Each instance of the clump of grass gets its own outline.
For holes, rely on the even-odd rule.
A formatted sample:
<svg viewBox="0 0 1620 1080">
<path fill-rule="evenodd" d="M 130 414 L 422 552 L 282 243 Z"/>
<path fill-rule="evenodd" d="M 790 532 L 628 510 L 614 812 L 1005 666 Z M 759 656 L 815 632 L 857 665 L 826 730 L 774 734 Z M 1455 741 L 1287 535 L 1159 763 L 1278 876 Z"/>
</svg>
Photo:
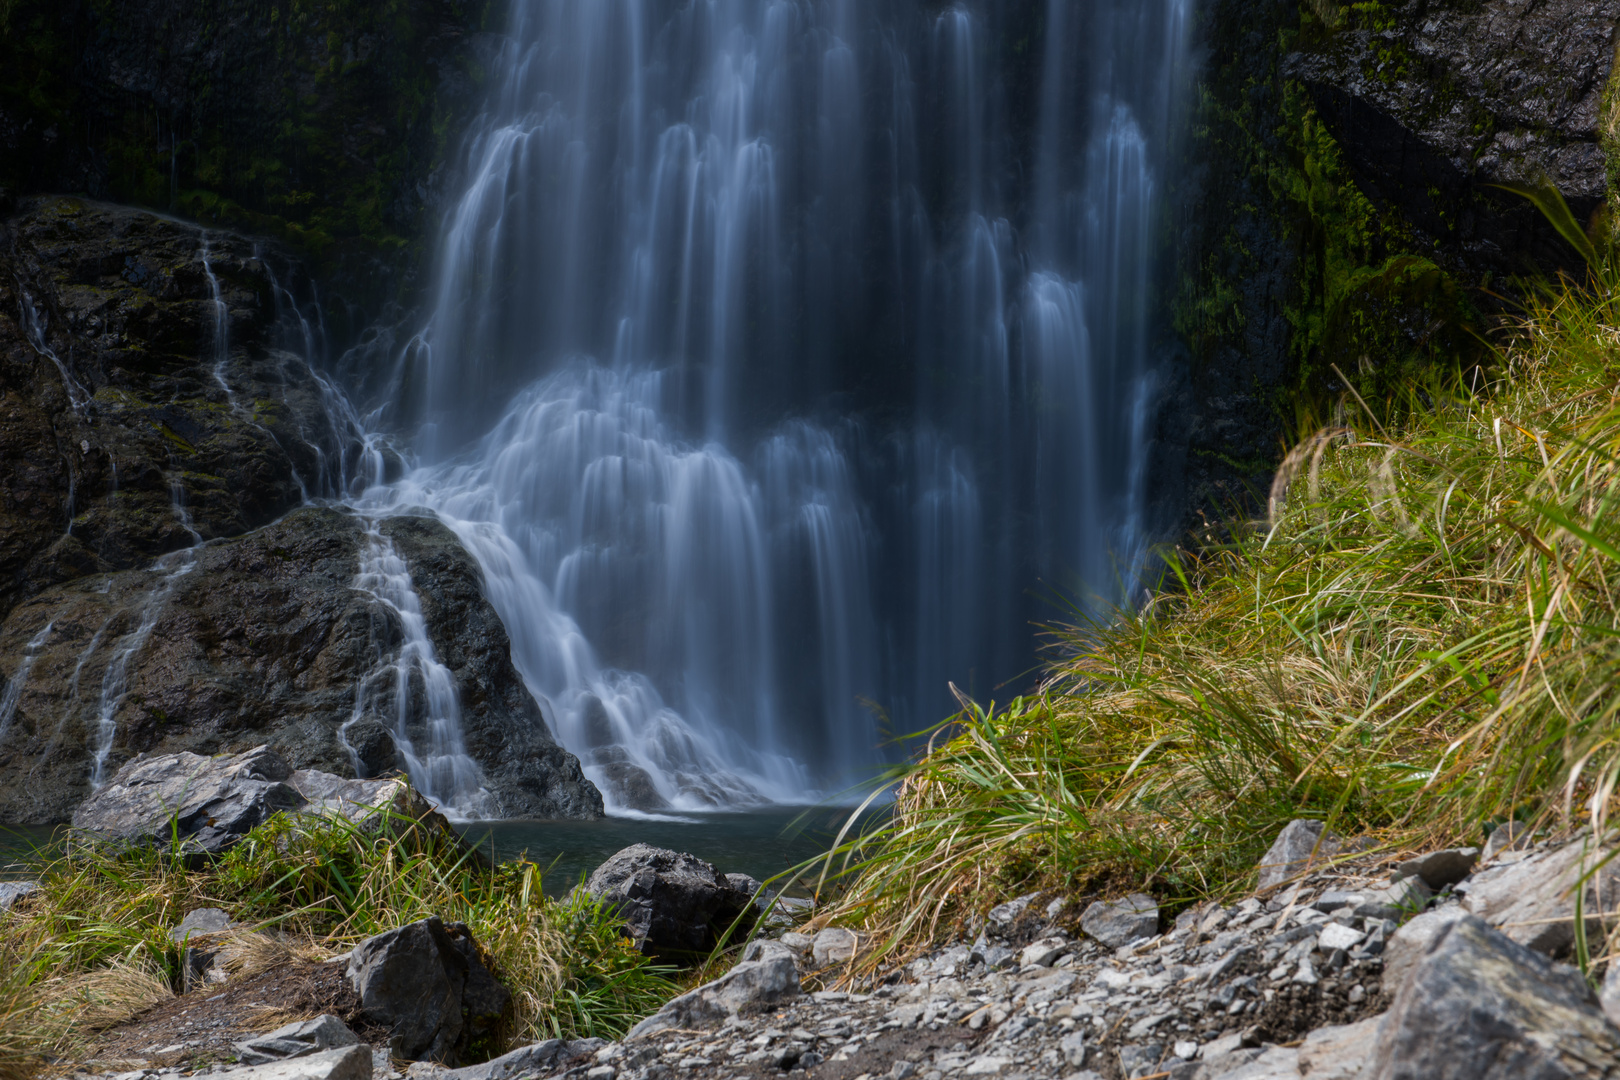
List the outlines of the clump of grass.
<svg viewBox="0 0 1620 1080">
<path fill-rule="evenodd" d="M 182 949 L 168 934 L 187 912 L 199 907 L 220 907 L 245 929 L 222 940 L 221 957 L 228 971 L 241 978 L 291 960 L 316 960 L 348 949 L 364 938 L 430 916 L 467 924 L 494 972 L 514 993 L 514 1011 L 504 1039 L 513 1044 L 549 1037 L 616 1037 L 679 991 L 667 972 L 642 956 L 620 932 L 620 920 L 581 891 L 559 901 L 543 894 L 540 869 L 527 861 L 491 867 L 443 829 L 398 818 L 385 827 L 332 819 L 275 817 L 222 857 L 200 864 L 168 849 L 80 846 L 37 866 L 40 889 L 0 918 L 0 958 L 15 960 L 0 987 L 0 1032 L 0 1070 L 15 1068 L 21 1076 L 30 1063 L 82 1054 L 101 1030 L 121 1022 L 179 986 Z M 491 1056 L 505 1047 L 480 1048 Z"/>
<path fill-rule="evenodd" d="M 1494 368 L 1375 407 L 1350 396 L 1338 420 L 1305 440 L 1282 464 L 1265 521 L 1240 521 L 1197 551 L 1165 552 L 1165 587 L 1142 609 L 1055 630 L 1050 671 L 1038 694 L 1000 706 L 972 704 L 930 735 L 925 753 L 892 777 L 893 816 L 838 846 L 825 865 L 841 887 L 838 914 L 880 933 L 878 957 L 933 941 L 1019 889 L 1042 887 L 1080 893 L 1147 884 L 1171 902 L 1227 893 L 1251 883 L 1252 868 L 1281 825 L 1294 817 L 1322 818 L 1344 833 L 1376 833 L 1391 843 L 1477 841 L 1508 817 L 1561 827 L 1605 824 L 1620 778 L 1620 299 L 1604 274 L 1586 288 L 1567 281 L 1541 286 L 1500 348 Z"/>
</svg>

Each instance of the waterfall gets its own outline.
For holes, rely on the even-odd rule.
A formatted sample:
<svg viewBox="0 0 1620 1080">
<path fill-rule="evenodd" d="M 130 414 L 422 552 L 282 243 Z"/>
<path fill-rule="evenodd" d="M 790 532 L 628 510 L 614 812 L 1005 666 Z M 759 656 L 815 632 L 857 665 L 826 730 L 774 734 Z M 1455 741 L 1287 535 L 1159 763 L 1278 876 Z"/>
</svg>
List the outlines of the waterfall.
<svg viewBox="0 0 1620 1080">
<path fill-rule="evenodd" d="M 0 739 L 4 738 L 13 721 L 30 672 L 39 652 L 47 641 L 54 626 L 54 622 L 48 622 L 41 631 L 27 642 L 22 658 L 0 697 Z"/>
<path fill-rule="evenodd" d="M 1035 663 L 1035 622 L 1055 615 L 1038 597 L 1055 591 L 1091 603 L 1117 603 L 1130 592 L 1155 530 L 1149 485 L 1158 394 L 1154 286 L 1165 213 L 1165 174 L 1188 73 L 1189 0 L 515 0 L 484 112 L 466 136 L 462 192 L 446 214 L 427 311 L 391 366 L 363 427 L 387 426 L 409 440 L 414 466 L 395 482 L 370 469 L 352 501 L 370 516 L 425 505 L 440 514 L 478 560 L 522 674 L 557 732 L 617 809 L 692 808 L 802 798 L 858 782 L 885 758 L 884 737 L 930 724 L 952 710 L 947 680 L 985 698 L 1017 692 Z"/>
<path fill-rule="evenodd" d="M 484 816 L 490 801 L 479 766 L 467 752 L 463 742 L 459 696 L 454 675 L 439 659 L 427 630 L 419 596 L 404 559 L 382 533 L 377 519 L 369 520 L 355 586 L 391 613 L 403 636 L 398 648 L 384 650 L 370 673 L 359 682 L 351 720 L 340 729 L 340 739 L 349 751 L 357 775 L 365 775 L 359 756 L 346 740 L 350 727 L 392 702 L 391 732 L 414 785 L 428 799 L 459 816 Z"/>
</svg>

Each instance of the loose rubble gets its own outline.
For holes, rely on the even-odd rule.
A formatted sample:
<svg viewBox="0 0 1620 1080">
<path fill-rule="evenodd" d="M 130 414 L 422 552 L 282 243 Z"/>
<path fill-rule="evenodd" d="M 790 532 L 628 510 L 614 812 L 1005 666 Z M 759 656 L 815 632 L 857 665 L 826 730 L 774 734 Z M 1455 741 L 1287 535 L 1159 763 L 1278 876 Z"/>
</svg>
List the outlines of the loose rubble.
<svg viewBox="0 0 1620 1080">
<path fill-rule="evenodd" d="M 1375 1080 L 1417 1077 L 1555 1080 L 1620 1077 L 1620 974 L 1605 980 L 1601 999 L 1578 971 L 1559 960 L 1574 932 L 1573 884 L 1585 878 L 1591 890 L 1581 908 L 1594 921 L 1612 913 L 1614 890 L 1598 867 L 1605 855 L 1584 839 L 1535 845 L 1521 832 L 1493 850 L 1457 849 L 1400 859 L 1364 854 L 1308 823 L 1293 823 L 1267 857 L 1266 865 L 1295 868 L 1258 894 L 1228 906 L 1204 903 L 1168 922 L 1148 895 L 1074 905 L 1071 898 L 1026 894 L 991 909 L 974 939 L 953 942 L 852 992 L 849 966 L 871 943 L 852 929 L 828 927 L 755 939 L 731 972 L 676 999 L 617 1043 L 548 1041 L 467 1068 L 375 1057 L 375 1076 L 406 1068 L 408 1080 L 687 1080 L 941 1080 L 978 1077 L 1024 1080 Z M 242 1063 L 282 1045 L 312 1061 L 337 1052 L 290 1028 L 239 1043 Z M 170 1073 L 123 1074 L 118 1080 L 171 1079 Z M 1541 920 L 1529 928 L 1520 921 L 1527 911 Z"/>
</svg>

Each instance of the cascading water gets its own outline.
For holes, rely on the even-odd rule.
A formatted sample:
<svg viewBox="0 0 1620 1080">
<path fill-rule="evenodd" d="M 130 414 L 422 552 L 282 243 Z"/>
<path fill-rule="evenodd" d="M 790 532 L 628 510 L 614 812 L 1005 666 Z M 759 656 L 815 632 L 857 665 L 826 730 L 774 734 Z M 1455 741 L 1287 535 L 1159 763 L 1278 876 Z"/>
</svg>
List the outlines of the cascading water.
<svg viewBox="0 0 1620 1080">
<path fill-rule="evenodd" d="M 13 722 L 22 693 L 35 660 L 51 634 L 54 623 L 48 622 L 38 634 L 28 641 L 25 647 L 23 657 L 0 697 L 0 738 L 4 737 Z"/>
<path fill-rule="evenodd" d="M 418 467 L 395 485 L 374 483 L 358 503 L 370 514 L 418 505 L 436 509 L 479 560 L 520 669 L 562 738 L 617 807 L 637 804 L 614 780 L 625 761 L 650 775 L 659 805 L 694 807 L 796 797 L 857 780 L 884 756 L 874 702 L 904 731 L 949 712 L 948 679 L 984 697 L 1031 668 L 1040 590 L 1120 600 L 1152 533 L 1146 484 L 1154 411 L 1152 274 L 1192 0 L 864 0 L 516 0 L 490 102 L 467 144 L 466 189 L 447 217 L 430 313 L 399 359 L 378 420 L 413 434 Z"/>
<path fill-rule="evenodd" d="M 355 588 L 366 593 L 395 617 L 402 639 L 397 648 L 387 650 L 370 673 L 358 684 L 352 719 L 339 731 L 345 747 L 349 749 L 357 774 L 363 772 L 359 757 L 347 741 L 348 728 L 377 711 L 380 703 L 392 700 L 394 741 L 418 790 L 437 804 L 467 816 L 481 816 L 490 802 L 479 766 L 466 752 L 462 737 L 460 703 L 454 675 L 436 656 L 416 590 L 405 562 L 374 519 L 369 522 Z M 424 711 L 421 717 L 412 712 L 417 705 Z"/>
</svg>

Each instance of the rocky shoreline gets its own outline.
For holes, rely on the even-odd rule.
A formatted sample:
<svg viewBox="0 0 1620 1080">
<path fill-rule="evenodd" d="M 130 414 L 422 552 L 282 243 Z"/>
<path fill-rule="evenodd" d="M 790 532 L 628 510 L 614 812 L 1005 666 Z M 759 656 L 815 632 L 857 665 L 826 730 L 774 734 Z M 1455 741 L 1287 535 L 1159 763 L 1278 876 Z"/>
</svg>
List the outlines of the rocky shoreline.
<svg viewBox="0 0 1620 1080">
<path fill-rule="evenodd" d="M 1599 983 L 1570 963 L 1583 947 L 1596 957 L 1620 914 L 1610 848 L 1586 835 L 1536 839 L 1515 823 L 1499 828 L 1485 847 L 1396 855 L 1326 834 L 1319 822 L 1292 822 L 1259 866 L 1259 891 L 1232 904 L 1204 903 L 1167 920 L 1148 894 L 1089 901 L 1032 892 L 989 910 L 972 935 L 895 966 L 868 964 L 875 942 L 692 856 L 637 845 L 608 860 L 583 886 L 622 918 L 622 932 L 639 951 L 688 962 L 703 957 L 726 927 L 755 932 L 728 971 L 670 1001 L 619 1041 L 547 1039 L 487 1060 L 512 997 L 466 927 L 431 918 L 378 935 L 339 956 L 286 956 L 243 979 L 231 971 L 234 928 L 223 911 L 194 911 L 171 932 L 187 945 L 187 992 L 103 1038 L 124 1051 L 114 1067 L 79 1066 L 79 1075 L 144 1080 L 223 1074 L 242 1080 L 439 1080 L 757 1078 L 937 1080 L 986 1076 L 1023 1080 L 1384 1080 L 1400 1077 L 1620 1077 L 1620 965 Z M 229 761 L 169 825 L 199 850 L 227 851 L 282 793 L 272 753 Z M 365 819 L 379 803 L 424 821 L 432 811 L 399 780 L 363 785 L 296 773 L 282 778 L 303 813 Z M 302 1012 L 272 1029 L 253 1029 L 254 1002 L 301 979 Z M 76 821 L 108 835 L 93 798 Z M 160 842 L 161 814 L 146 814 L 147 842 Z M 7 904 L 25 913 L 31 895 L 16 889 Z M 124 829 L 120 842 L 140 842 L 142 829 Z"/>
</svg>

